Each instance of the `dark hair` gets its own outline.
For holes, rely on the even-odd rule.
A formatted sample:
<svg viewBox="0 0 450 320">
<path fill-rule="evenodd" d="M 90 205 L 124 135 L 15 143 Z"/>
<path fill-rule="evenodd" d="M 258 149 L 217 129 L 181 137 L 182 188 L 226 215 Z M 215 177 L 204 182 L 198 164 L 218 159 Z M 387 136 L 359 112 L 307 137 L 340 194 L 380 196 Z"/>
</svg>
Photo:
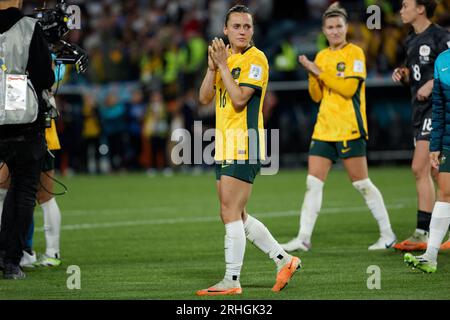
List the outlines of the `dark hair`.
<svg viewBox="0 0 450 320">
<path fill-rule="evenodd" d="M 437 6 L 437 2 L 434 0 L 416 0 L 416 4 L 418 5 L 422 5 L 425 7 L 427 18 L 431 19 L 433 16 L 435 12 Z"/>
<path fill-rule="evenodd" d="M 323 15 L 322 19 L 323 23 L 324 23 L 326 19 L 334 17 L 342 17 L 345 21 L 346 23 L 348 20 L 348 16 L 347 12 L 344 8 L 340 6 L 339 2 L 335 2 L 329 6 Z"/>
<path fill-rule="evenodd" d="M 253 21 L 253 14 L 248 7 L 247 7 L 243 5 L 236 5 L 229 9 L 229 10 L 227 13 L 225 20 L 225 27 L 227 24 L 231 14 L 234 13 L 245 13 L 249 14 L 252 18 Z"/>
</svg>

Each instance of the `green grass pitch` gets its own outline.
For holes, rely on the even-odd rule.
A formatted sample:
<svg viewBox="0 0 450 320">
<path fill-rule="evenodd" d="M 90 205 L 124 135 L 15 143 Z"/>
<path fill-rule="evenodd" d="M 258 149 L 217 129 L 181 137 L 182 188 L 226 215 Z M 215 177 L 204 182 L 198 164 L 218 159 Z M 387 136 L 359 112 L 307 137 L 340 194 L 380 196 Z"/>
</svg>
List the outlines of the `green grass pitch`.
<svg viewBox="0 0 450 320">
<path fill-rule="evenodd" d="M 0 278 L 0 299 L 224 299 L 195 297 L 195 291 L 210 286 L 222 278 L 224 271 L 224 228 L 219 219 L 214 177 L 212 173 L 198 176 L 178 175 L 171 177 L 149 177 L 145 175 L 79 176 L 62 179 L 69 188 L 69 194 L 57 198 L 63 215 L 63 224 L 61 244 L 63 265 L 53 269 L 40 268 L 27 271 L 27 279 L 20 281 L 7 281 Z M 315 228 L 312 252 L 298 254 L 302 260 L 303 268 L 282 292 L 275 294 L 270 291 L 275 279 L 275 265 L 270 259 L 248 242 L 241 279 L 244 294 L 225 299 L 449 299 L 450 252 L 440 252 L 438 272 L 432 275 L 423 274 L 404 265 L 402 254 L 393 250 L 378 252 L 368 252 L 367 247 L 378 239 L 377 226 L 359 193 L 353 188 L 344 171 L 335 169 L 331 173 L 325 186 L 322 210 Z M 306 170 L 282 171 L 277 176 L 258 176 L 247 209 L 265 224 L 277 240 L 284 243 L 297 233 L 300 207 L 305 189 Z M 401 241 L 415 229 L 416 201 L 414 179 L 408 167 L 402 168 L 372 168 L 370 172 L 372 180 L 381 190 L 388 208 L 394 230 Z M 68 290 L 66 283 L 69 276 L 66 272 L 69 265 L 78 265 L 81 271 L 81 290 Z M 42 253 L 45 244 L 42 228 L 42 212 L 37 208 L 36 216 L 35 250 Z M 381 273 L 381 289 L 369 290 L 367 268 L 373 265 L 379 266 Z"/>
</svg>

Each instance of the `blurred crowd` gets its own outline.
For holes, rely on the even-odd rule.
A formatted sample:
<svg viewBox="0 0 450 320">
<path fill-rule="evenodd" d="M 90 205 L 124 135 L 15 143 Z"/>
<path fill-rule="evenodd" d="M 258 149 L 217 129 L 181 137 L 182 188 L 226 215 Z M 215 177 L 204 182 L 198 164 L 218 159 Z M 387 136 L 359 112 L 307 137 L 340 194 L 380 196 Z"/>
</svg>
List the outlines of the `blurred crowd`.
<svg viewBox="0 0 450 320">
<path fill-rule="evenodd" d="M 69 4 L 75 4 L 81 7 L 81 30 L 72 30 L 68 37 L 69 42 L 77 43 L 88 51 L 90 63 L 87 73 L 79 75 L 69 67 L 59 89 L 58 104 L 61 111 L 58 128 L 63 147 L 59 159 L 59 167 L 63 173 L 73 170 L 92 173 L 146 169 L 151 173 L 158 171 L 169 173 L 174 166 L 170 162 L 171 132 L 180 127 L 192 132 L 194 121 L 203 121 L 203 130 L 214 125 L 214 106 L 200 107 L 197 101 L 197 92 L 206 68 L 206 52 L 208 43 L 214 36 L 221 36 L 227 10 L 236 3 L 248 5 L 255 14 L 255 43 L 268 57 L 271 69 L 271 81 L 305 80 L 307 75 L 298 67 L 297 55 L 301 53 L 314 57 L 315 53 L 326 46 L 326 40 L 321 33 L 321 16 L 327 6 L 334 1 L 326 0 L 309 0 L 297 1 L 296 10 L 284 1 L 262 0 L 237 1 L 223 0 L 107 0 L 99 1 L 69 0 Z M 339 2 L 350 11 L 349 40 L 362 47 L 366 53 L 369 77 L 387 77 L 403 60 L 402 42 L 409 29 L 402 26 L 398 12 L 402 1 L 374 0 L 345 0 Z M 381 30 L 369 30 L 366 25 L 366 7 L 374 3 L 382 8 Z M 283 108 L 283 100 L 274 92 L 269 92 L 264 113 L 266 123 L 279 127 L 271 118 L 274 108 Z M 436 23 L 450 27 L 450 0 L 442 0 L 435 16 Z M 26 14 L 42 5 L 42 1 L 29 1 L 24 2 Z M 47 7 L 53 7 L 56 1 L 47 1 Z M 78 90 L 63 90 L 69 86 Z"/>
</svg>

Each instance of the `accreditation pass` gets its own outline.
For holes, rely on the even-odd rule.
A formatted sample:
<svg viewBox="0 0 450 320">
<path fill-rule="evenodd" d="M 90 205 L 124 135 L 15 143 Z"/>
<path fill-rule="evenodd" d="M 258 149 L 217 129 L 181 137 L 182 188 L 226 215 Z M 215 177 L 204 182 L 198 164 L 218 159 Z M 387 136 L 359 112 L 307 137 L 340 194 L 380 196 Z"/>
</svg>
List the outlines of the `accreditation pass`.
<svg viewBox="0 0 450 320">
<path fill-rule="evenodd" d="M 6 77 L 5 90 L 5 110 L 13 111 L 18 110 L 26 110 L 27 86 L 27 75 L 21 75 L 7 74 Z"/>
</svg>

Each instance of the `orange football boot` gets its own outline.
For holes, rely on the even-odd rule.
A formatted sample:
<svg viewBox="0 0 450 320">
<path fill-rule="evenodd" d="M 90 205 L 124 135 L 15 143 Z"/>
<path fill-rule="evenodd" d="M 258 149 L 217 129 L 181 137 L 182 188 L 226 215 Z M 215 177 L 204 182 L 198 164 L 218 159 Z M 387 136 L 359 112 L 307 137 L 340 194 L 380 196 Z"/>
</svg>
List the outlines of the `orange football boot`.
<svg viewBox="0 0 450 320">
<path fill-rule="evenodd" d="M 440 249 L 441 250 L 450 250 L 450 238 L 449 240 L 441 244 Z"/>
<path fill-rule="evenodd" d="M 423 234 L 419 232 L 416 231 L 411 237 L 405 240 L 394 245 L 393 248 L 403 251 L 415 251 L 426 250 L 427 248 L 428 237 L 428 233 Z"/>
<path fill-rule="evenodd" d="M 277 275 L 276 282 L 272 289 L 273 292 L 278 292 L 280 291 L 286 286 L 297 270 L 301 268 L 301 261 L 298 257 L 292 256 L 291 260 L 287 263 L 278 271 Z"/>
</svg>

